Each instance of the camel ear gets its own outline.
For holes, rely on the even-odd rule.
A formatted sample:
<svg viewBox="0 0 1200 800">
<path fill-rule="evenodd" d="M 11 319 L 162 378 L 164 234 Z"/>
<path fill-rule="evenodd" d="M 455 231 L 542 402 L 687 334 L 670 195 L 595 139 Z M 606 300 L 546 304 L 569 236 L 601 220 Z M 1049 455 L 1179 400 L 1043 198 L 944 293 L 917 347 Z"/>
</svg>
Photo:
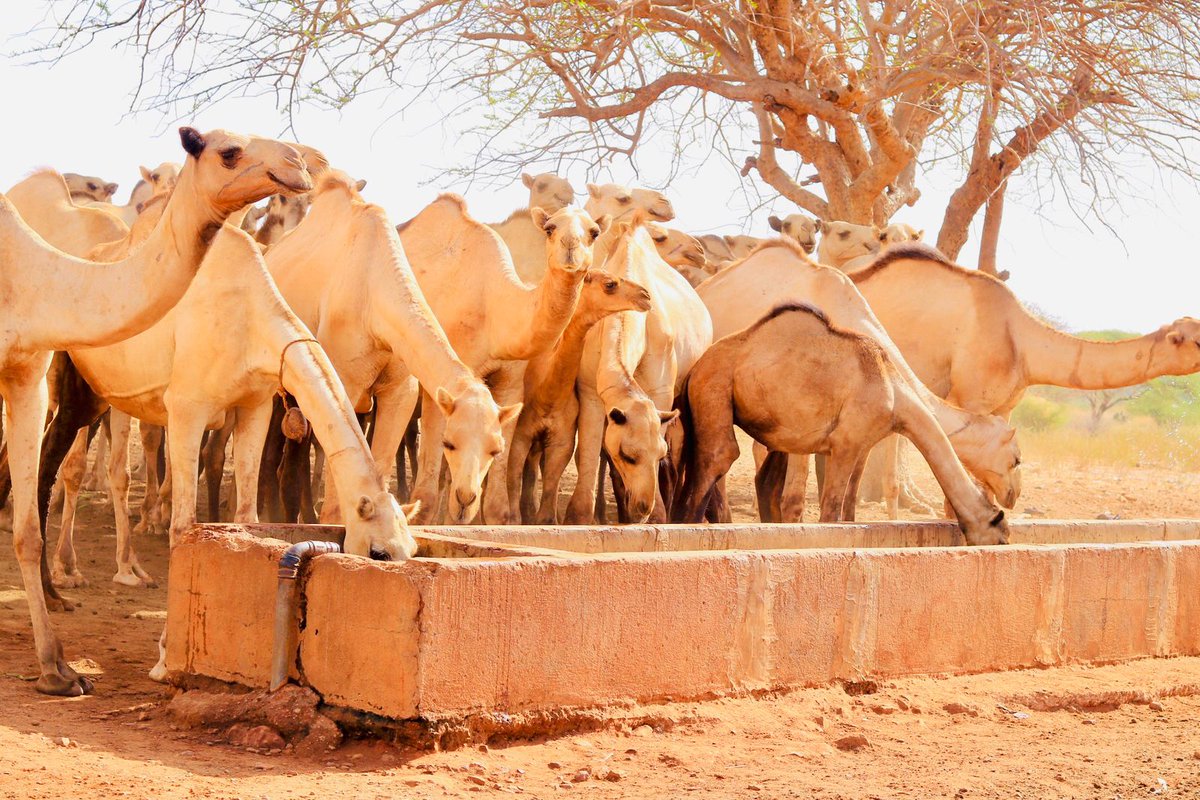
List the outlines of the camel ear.
<svg viewBox="0 0 1200 800">
<path fill-rule="evenodd" d="M 109 183 L 105 185 L 105 190 L 108 195 L 111 196 L 115 194 L 118 188 L 118 183 Z"/>
<path fill-rule="evenodd" d="M 151 181 L 152 173 L 149 169 L 144 166 L 139 166 L 140 175 L 145 182 L 150 183 Z"/>
<path fill-rule="evenodd" d="M 534 177 L 527 173 L 522 173 L 521 178 L 523 185 L 528 188 L 532 189 L 534 182 Z"/>
<path fill-rule="evenodd" d="M 734 245 L 734 238 L 730 235 L 725 235 L 722 237 L 727 246 L 732 248 Z"/>
<path fill-rule="evenodd" d="M 404 516 L 406 521 L 419 513 L 422 503 L 422 501 L 418 499 L 410 503 L 400 505 L 400 509 Z"/>
<path fill-rule="evenodd" d="M 504 426 L 518 417 L 523 404 L 519 402 L 505 407 L 501 407 L 499 414 L 499 421 L 501 426 Z"/>
<path fill-rule="evenodd" d="M 194 128 L 186 126 L 179 128 L 179 132 L 183 149 L 194 158 L 198 158 L 204 150 L 206 146 L 206 142 L 202 134 Z"/>
<path fill-rule="evenodd" d="M 361 192 L 366 188 L 367 182 L 365 179 L 359 179 L 355 185 L 356 191 Z"/>
<path fill-rule="evenodd" d="M 922 240 L 925 232 L 924 229 L 922 229 L 915 232 L 914 239 L 917 240 Z"/>
<path fill-rule="evenodd" d="M 601 195 L 600 188 L 597 184 L 589 183 L 585 185 L 590 196 L 594 198 L 599 199 Z"/>
<path fill-rule="evenodd" d="M 614 407 L 608 411 L 608 417 L 611 422 L 617 425 L 624 425 L 627 421 L 626 415 L 619 409 Z"/>
<path fill-rule="evenodd" d="M 364 495 L 360 497 L 356 511 L 360 520 L 367 521 L 375 518 L 376 510 L 374 502 L 368 497 Z"/>
<path fill-rule="evenodd" d="M 1017 433 L 1015 429 L 1010 427 L 1002 439 L 1000 444 L 1007 444 L 1011 442 L 1015 439 Z"/>
<path fill-rule="evenodd" d="M 778 216 L 772 215 L 768 217 L 768 222 L 771 229 L 781 233 L 782 230 L 782 220 Z"/>
<path fill-rule="evenodd" d="M 602 234 L 609 229 L 612 220 L 610 215 L 605 214 L 594 220 L 595 223 Z"/>
<path fill-rule="evenodd" d="M 446 416 L 452 414 L 455 408 L 455 398 L 443 387 L 438 387 L 435 393 L 434 399 L 442 412 Z"/>
<path fill-rule="evenodd" d="M 659 414 L 661 424 L 668 424 L 679 418 L 680 412 L 678 409 L 665 412 L 660 411 Z"/>
<path fill-rule="evenodd" d="M 1186 343 L 1186 338 L 1181 332 L 1171 330 L 1167 334 L 1167 340 L 1170 344 L 1179 345 Z"/>
<path fill-rule="evenodd" d="M 827 233 L 828 229 L 828 223 L 824 219 L 818 218 L 815 221 L 817 230 L 822 234 Z"/>
<path fill-rule="evenodd" d="M 534 207 L 530 209 L 530 215 L 532 220 L 537 227 L 550 235 L 554 230 L 554 226 L 546 227 L 551 216 L 540 207 Z"/>
</svg>

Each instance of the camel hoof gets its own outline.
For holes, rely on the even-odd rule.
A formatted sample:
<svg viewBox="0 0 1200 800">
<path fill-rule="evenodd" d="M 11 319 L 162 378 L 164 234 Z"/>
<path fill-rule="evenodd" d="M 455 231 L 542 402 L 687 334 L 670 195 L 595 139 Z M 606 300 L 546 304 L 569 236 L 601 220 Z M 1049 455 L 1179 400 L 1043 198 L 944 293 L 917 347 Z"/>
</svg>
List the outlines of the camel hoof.
<svg viewBox="0 0 1200 800">
<path fill-rule="evenodd" d="M 151 680 L 160 683 L 165 683 L 169 675 L 164 663 L 158 663 L 149 671 L 148 676 Z"/>
<path fill-rule="evenodd" d="M 54 597 L 48 596 L 45 598 L 47 609 L 52 612 L 73 612 L 75 608 L 74 604 L 66 598 L 60 597 Z"/>
<path fill-rule="evenodd" d="M 118 584 L 134 588 L 141 588 L 152 589 L 157 588 L 157 584 L 152 577 L 146 574 L 140 575 L 132 572 L 128 573 L 117 572 L 113 577 L 112 581 Z"/>
<path fill-rule="evenodd" d="M 76 697 L 89 694 L 93 691 L 94 687 L 91 681 L 84 677 L 77 675 L 71 678 L 55 673 L 41 675 L 35 685 L 36 690 L 40 693 L 53 696 Z"/>
<path fill-rule="evenodd" d="M 70 572 L 63 570 L 53 570 L 51 574 L 51 582 L 56 588 L 65 589 L 70 589 L 87 587 L 89 584 L 84 575 L 76 569 Z"/>
</svg>

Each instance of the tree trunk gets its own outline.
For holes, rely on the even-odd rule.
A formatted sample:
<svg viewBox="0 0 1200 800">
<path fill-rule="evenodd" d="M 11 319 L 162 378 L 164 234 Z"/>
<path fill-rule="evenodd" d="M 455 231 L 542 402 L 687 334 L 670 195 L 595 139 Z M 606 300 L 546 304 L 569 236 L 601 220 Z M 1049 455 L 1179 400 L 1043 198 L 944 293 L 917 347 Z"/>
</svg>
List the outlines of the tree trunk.
<svg viewBox="0 0 1200 800">
<path fill-rule="evenodd" d="M 987 201 L 980 246 L 978 269 L 993 276 L 998 276 L 996 265 L 996 257 L 1007 182 L 1005 180 Z"/>
</svg>

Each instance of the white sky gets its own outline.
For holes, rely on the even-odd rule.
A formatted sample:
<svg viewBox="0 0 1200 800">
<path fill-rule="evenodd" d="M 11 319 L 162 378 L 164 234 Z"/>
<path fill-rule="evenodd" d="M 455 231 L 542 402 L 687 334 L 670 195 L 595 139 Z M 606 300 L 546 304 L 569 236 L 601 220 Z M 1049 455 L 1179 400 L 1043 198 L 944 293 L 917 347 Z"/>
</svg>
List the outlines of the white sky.
<svg viewBox="0 0 1200 800">
<path fill-rule="evenodd" d="M 1200 261 L 1195 244 L 1181 233 L 1200 224 L 1200 189 L 1195 182 L 1175 178 L 1164 182 L 1147 169 L 1136 171 L 1132 182 L 1141 198 L 1125 202 L 1122 216 L 1106 220 L 1122 240 L 1094 222 L 1090 231 L 1060 197 L 1051 197 L 1038 209 L 1018 174 L 1006 211 L 998 261 L 1013 274 L 1009 285 L 1022 299 L 1074 329 L 1116 328 L 1144 332 L 1184 315 L 1200 316 Z M 97 176 L 120 183 L 117 200 L 123 203 L 138 177 L 137 167 L 182 158 L 174 125 L 151 113 L 128 118 L 129 95 L 135 85 L 137 58 L 99 46 L 52 68 L 0 57 L 0 85 L 7 114 L 2 134 L 4 158 L 0 161 L 0 192 L 39 165 Z M 509 186 L 468 186 L 438 170 L 472 162 L 456 135 L 470 122 L 457 113 L 447 125 L 435 98 L 425 98 L 397 115 L 398 100 L 378 93 L 355 100 L 342 114 L 307 107 L 298 115 L 298 138 L 325 151 L 334 165 L 368 181 L 365 197 L 385 207 L 396 222 L 411 217 L 441 189 L 464 192 L 475 217 L 487 221 L 499 219 L 528 199 L 515 174 Z M 692 232 L 740 232 L 747 211 L 739 185 L 743 180 L 727 162 L 714 158 L 704 167 L 683 175 L 666 188 L 678 212 L 677 226 Z M 202 130 L 219 127 L 278 136 L 285 120 L 269 98 L 230 100 L 208 109 L 190 122 Z M 958 178 L 957 169 L 948 167 L 923 176 L 921 201 L 895 218 L 925 229 L 927 239 L 935 238 L 945 203 Z M 0 25 L 0 54 L 16 50 L 24 43 L 15 38 L 38 23 L 37 4 L 7 4 Z M 749 234 L 768 235 L 765 210 L 746 222 Z M 585 175 L 581 168 L 567 175 L 580 191 L 587 180 L 608 181 L 608 175 Z M 615 179 L 636 183 L 632 168 L 619 163 L 610 170 Z M 959 262 L 974 265 L 978 237 L 966 245 Z M 638 158 L 643 166 L 656 163 L 654 141 Z M 793 209 L 781 200 L 773 208 L 781 214 Z M 530 165 L 530 171 L 542 171 L 551 165 Z"/>
</svg>

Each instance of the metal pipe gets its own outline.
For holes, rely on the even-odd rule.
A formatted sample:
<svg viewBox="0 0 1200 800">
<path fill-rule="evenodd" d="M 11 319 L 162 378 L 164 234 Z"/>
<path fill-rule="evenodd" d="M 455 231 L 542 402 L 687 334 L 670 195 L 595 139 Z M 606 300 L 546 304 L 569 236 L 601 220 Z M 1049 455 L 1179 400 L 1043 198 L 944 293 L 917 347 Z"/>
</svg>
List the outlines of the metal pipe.
<svg viewBox="0 0 1200 800">
<path fill-rule="evenodd" d="M 325 541 L 305 541 L 293 545 L 287 549 L 278 562 L 278 581 L 275 608 L 275 620 L 270 689 L 272 693 L 287 683 L 290 665 L 295 653 L 297 629 L 293 624 L 295 605 L 296 582 L 302 565 L 314 556 L 331 553 L 341 553 L 341 547 L 338 543 Z"/>
</svg>

